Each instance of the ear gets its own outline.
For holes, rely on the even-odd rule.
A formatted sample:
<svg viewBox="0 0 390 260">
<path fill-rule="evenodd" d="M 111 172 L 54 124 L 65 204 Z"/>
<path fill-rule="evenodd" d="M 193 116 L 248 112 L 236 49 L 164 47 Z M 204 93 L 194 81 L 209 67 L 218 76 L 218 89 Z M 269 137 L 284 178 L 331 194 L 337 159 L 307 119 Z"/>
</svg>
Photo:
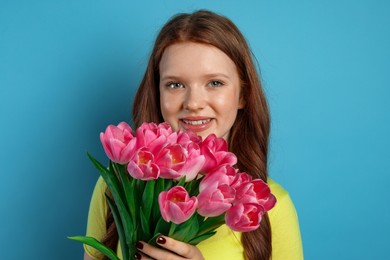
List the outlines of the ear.
<svg viewBox="0 0 390 260">
<path fill-rule="evenodd" d="M 238 105 L 238 109 L 243 109 L 245 107 L 246 103 L 242 95 L 240 94 L 239 104 Z"/>
</svg>

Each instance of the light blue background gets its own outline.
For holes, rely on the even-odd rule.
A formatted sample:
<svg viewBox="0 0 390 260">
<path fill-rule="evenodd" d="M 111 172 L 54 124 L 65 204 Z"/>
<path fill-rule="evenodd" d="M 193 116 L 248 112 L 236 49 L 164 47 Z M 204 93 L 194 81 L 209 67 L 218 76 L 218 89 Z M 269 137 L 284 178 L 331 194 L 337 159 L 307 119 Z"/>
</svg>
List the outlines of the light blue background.
<svg viewBox="0 0 390 260">
<path fill-rule="evenodd" d="M 272 145 L 270 155 L 270 175 L 288 189 L 298 210 L 306 259 L 383 259 L 388 257 L 390 218 L 389 200 L 390 122 L 389 118 L 390 78 L 390 5 L 388 1 L 241 1 L 192 1 L 188 0 L 134 1 L 73 0 L 63 1 L 40 0 L 32 1 L 8 1 L 0 0 L 0 186 L 1 259 L 81 259 L 83 253 L 81 244 L 68 240 L 66 236 L 84 234 L 90 196 L 98 174 L 85 156 L 87 150 L 101 160 L 105 160 L 97 135 L 108 125 L 130 120 L 130 105 L 136 88 L 140 81 L 151 46 L 158 29 L 172 15 L 177 12 L 206 8 L 219 12 L 231 18 L 245 34 L 260 64 L 264 84 L 272 111 Z"/>
</svg>

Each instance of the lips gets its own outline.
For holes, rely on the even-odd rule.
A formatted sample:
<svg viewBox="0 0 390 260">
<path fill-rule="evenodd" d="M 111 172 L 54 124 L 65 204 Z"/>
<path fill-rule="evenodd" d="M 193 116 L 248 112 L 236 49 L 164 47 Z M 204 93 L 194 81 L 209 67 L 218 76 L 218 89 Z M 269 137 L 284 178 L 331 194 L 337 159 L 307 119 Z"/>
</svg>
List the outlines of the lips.
<svg viewBox="0 0 390 260">
<path fill-rule="evenodd" d="M 189 124 L 195 126 L 197 126 L 205 124 L 211 121 L 211 119 L 199 120 L 189 120 L 183 119 L 183 121 L 185 124 Z"/>
<path fill-rule="evenodd" d="M 196 132 L 199 132 L 204 131 L 209 128 L 212 124 L 212 118 L 184 118 L 180 120 L 180 124 L 182 128 Z"/>
</svg>

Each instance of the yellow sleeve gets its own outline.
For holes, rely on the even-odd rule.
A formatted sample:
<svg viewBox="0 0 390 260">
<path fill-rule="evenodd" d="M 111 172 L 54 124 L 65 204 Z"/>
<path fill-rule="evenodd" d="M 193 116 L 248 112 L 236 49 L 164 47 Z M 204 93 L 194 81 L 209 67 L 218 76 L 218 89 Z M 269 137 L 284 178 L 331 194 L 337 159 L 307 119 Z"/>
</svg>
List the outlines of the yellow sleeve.
<svg viewBox="0 0 390 260">
<path fill-rule="evenodd" d="M 100 241 L 106 233 L 106 225 L 107 205 L 105 197 L 105 192 L 107 187 L 105 182 L 103 178 L 99 177 L 95 186 L 92 196 L 89 210 L 86 235 L 95 238 Z M 85 252 L 94 259 L 98 260 L 103 258 L 103 254 L 98 251 L 90 246 L 84 245 Z"/>
<path fill-rule="evenodd" d="M 268 182 L 272 192 L 277 198 L 277 202 L 274 208 L 268 212 L 270 220 L 272 233 L 272 260 L 283 260 L 287 259 L 292 260 L 300 260 L 304 259 L 298 217 L 292 201 L 287 191 L 282 188 L 281 186 L 272 180 L 269 180 Z"/>
</svg>

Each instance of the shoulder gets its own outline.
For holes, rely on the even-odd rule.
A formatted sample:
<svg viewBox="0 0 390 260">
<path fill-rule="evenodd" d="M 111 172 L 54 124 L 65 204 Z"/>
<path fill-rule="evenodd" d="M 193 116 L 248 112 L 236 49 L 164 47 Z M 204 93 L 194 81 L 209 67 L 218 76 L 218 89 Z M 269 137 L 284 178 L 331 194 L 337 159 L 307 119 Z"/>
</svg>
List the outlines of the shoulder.
<svg viewBox="0 0 390 260">
<path fill-rule="evenodd" d="M 271 191 L 277 199 L 279 199 L 283 198 L 290 195 L 289 194 L 279 183 L 270 178 L 268 178 L 267 182 L 271 190 Z"/>
<path fill-rule="evenodd" d="M 98 190 L 100 192 L 105 192 L 107 188 L 107 185 L 102 176 L 99 176 L 98 180 L 96 181 L 95 190 L 95 191 Z"/>
<path fill-rule="evenodd" d="M 107 188 L 107 185 L 102 176 L 99 176 L 99 177 L 96 183 L 94 192 L 102 193 L 104 194 Z"/>
<path fill-rule="evenodd" d="M 272 220 L 274 220 L 287 217 L 297 219 L 297 215 L 295 207 L 288 191 L 275 181 L 271 179 L 268 179 L 268 184 L 271 190 L 271 193 L 275 196 L 277 201 L 273 209 L 271 209 L 268 213 L 269 216 L 272 224 Z"/>
<path fill-rule="evenodd" d="M 282 213 L 286 213 L 294 215 L 296 215 L 296 212 L 295 207 L 288 191 L 278 183 L 272 179 L 268 179 L 268 184 L 270 188 L 271 192 L 276 198 L 277 201 L 273 209 L 268 213 L 270 217 L 281 214 Z"/>
<path fill-rule="evenodd" d="M 105 194 L 107 190 L 107 185 L 103 178 L 100 176 L 97 181 L 92 195 L 90 206 L 89 215 L 89 219 L 92 217 L 103 222 L 103 219 L 105 222 L 105 218 L 107 213 L 108 206 L 106 202 Z"/>
<path fill-rule="evenodd" d="M 301 237 L 298 216 L 295 207 L 288 191 L 272 179 L 268 179 L 268 184 L 277 201 L 273 209 L 271 209 L 268 213 L 271 226 L 273 253 L 273 259 L 303 259 L 303 253 Z"/>
</svg>

